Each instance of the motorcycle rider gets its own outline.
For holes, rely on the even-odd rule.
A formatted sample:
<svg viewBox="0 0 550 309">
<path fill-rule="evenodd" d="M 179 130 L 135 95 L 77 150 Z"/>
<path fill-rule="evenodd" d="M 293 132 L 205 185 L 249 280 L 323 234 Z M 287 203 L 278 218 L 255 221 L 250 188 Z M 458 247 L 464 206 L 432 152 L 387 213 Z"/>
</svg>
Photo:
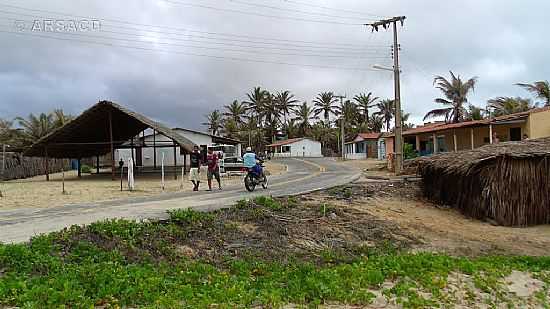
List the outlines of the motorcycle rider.
<svg viewBox="0 0 550 309">
<path fill-rule="evenodd" d="M 261 165 L 257 163 L 258 159 L 257 156 L 251 147 L 246 147 L 246 152 L 243 156 L 243 162 L 244 166 L 248 169 L 252 169 L 256 178 L 259 178 L 263 173 L 263 171 Z"/>
</svg>

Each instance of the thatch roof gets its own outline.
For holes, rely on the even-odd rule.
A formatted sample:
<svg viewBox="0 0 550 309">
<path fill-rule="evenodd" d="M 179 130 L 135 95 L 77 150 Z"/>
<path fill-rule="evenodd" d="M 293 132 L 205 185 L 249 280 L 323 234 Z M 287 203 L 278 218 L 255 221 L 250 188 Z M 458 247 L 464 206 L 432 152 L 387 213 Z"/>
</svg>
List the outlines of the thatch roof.
<svg viewBox="0 0 550 309">
<path fill-rule="evenodd" d="M 550 223 L 550 138 L 539 139 L 516 142 L 508 142 L 484 146 L 474 150 L 441 154 L 430 157 L 418 158 L 409 163 L 409 166 L 415 166 L 417 171 L 422 177 L 424 195 L 429 199 L 452 206 L 469 216 L 479 219 L 490 219 L 501 225 L 512 226 L 523 226 Z"/>
<path fill-rule="evenodd" d="M 191 141 L 169 128 L 144 116 L 129 110 L 115 103 L 107 101 L 101 101 L 85 111 L 79 116 L 60 128 L 42 138 L 25 151 L 24 155 L 46 157 L 46 150 L 49 158 L 83 158 L 106 154 L 110 152 L 109 114 L 111 114 L 112 122 L 113 143 L 115 147 L 120 146 L 147 128 L 153 129 L 169 138 L 186 151 L 191 152 L 194 145 Z"/>
</svg>

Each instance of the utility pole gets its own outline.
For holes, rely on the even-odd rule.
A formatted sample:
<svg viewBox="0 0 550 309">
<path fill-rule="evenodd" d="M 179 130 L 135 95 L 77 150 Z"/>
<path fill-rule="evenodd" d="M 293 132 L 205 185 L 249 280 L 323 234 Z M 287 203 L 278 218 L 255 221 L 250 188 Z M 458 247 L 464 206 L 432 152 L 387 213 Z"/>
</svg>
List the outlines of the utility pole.
<svg viewBox="0 0 550 309">
<path fill-rule="evenodd" d="M 403 167 L 403 149 L 402 126 L 401 100 L 400 95 L 400 73 L 399 56 L 400 46 L 398 42 L 398 23 L 400 23 L 402 27 L 406 18 L 405 16 L 400 16 L 382 20 L 369 24 L 364 25 L 372 27 L 372 30 L 378 32 L 379 28 L 387 29 L 393 25 L 393 34 L 394 38 L 393 49 L 393 53 L 394 65 L 393 69 L 394 73 L 395 107 L 395 142 L 396 146 L 395 155 L 395 170 L 396 174 L 401 174 Z"/>
<path fill-rule="evenodd" d="M 345 121 L 344 104 L 343 99 L 347 97 L 344 95 L 334 95 L 335 98 L 339 98 L 341 103 L 342 110 L 341 127 L 341 136 L 340 140 L 341 146 L 340 144 L 341 150 L 341 157 L 344 161 L 345 159 L 345 149 L 344 151 L 345 144 Z"/>
</svg>

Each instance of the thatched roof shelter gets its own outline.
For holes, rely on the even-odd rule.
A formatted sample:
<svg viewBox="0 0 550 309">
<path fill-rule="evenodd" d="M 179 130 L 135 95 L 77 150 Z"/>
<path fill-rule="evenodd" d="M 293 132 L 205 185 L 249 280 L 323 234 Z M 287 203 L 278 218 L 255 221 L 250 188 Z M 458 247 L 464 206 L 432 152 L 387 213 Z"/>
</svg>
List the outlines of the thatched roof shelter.
<svg viewBox="0 0 550 309">
<path fill-rule="evenodd" d="M 416 167 L 417 173 L 422 176 L 424 195 L 432 200 L 450 205 L 458 209 L 466 215 L 479 219 L 491 219 L 501 225 L 510 226 L 524 226 L 550 223 L 550 138 L 502 143 L 484 146 L 474 150 L 441 154 L 430 157 L 424 157 L 413 160 L 410 164 Z"/>
<path fill-rule="evenodd" d="M 115 103 L 107 101 L 101 101 L 85 111 L 79 116 L 62 127 L 42 138 L 25 151 L 24 155 L 55 158 L 84 158 L 111 153 L 111 144 L 115 148 L 125 143 L 146 129 L 150 128 L 168 137 L 187 152 L 191 152 L 194 144 L 190 141 L 173 130 L 140 114 L 129 110 Z"/>
<path fill-rule="evenodd" d="M 142 115 L 127 109 L 115 103 L 102 100 L 65 125 L 42 138 L 24 152 L 25 156 L 46 158 L 46 178 L 49 179 L 48 168 L 48 158 L 78 159 L 96 157 L 99 162 L 99 156 L 111 153 L 111 172 L 114 180 L 115 174 L 114 149 L 125 147 L 124 144 L 138 136 L 139 133 L 147 129 L 151 129 L 173 140 L 174 155 L 175 157 L 177 147 L 188 153 L 192 152 L 194 143 L 171 129 Z"/>
</svg>

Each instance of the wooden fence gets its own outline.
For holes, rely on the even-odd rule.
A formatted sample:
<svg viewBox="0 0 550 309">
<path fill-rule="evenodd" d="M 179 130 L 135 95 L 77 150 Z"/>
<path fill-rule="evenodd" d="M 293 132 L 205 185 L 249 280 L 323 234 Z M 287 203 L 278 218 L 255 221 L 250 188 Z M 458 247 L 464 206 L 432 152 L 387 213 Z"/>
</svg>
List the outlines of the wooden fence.
<svg viewBox="0 0 550 309">
<path fill-rule="evenodd" d="M 43 158 L 27 157 L 14 153 L 6 153 L 5 160 L 4 180 L 22 179 L 40 175 L 46 175 L 46 160 Z M 63 169 L 68 170 L 70 169 L 70 160 L 64 159 L 49 159 L 49 173 L 55 173 L 59 172 Z M 0 155 L 0 165 L 2 160 L 1 153 Z"/>
</svg>

